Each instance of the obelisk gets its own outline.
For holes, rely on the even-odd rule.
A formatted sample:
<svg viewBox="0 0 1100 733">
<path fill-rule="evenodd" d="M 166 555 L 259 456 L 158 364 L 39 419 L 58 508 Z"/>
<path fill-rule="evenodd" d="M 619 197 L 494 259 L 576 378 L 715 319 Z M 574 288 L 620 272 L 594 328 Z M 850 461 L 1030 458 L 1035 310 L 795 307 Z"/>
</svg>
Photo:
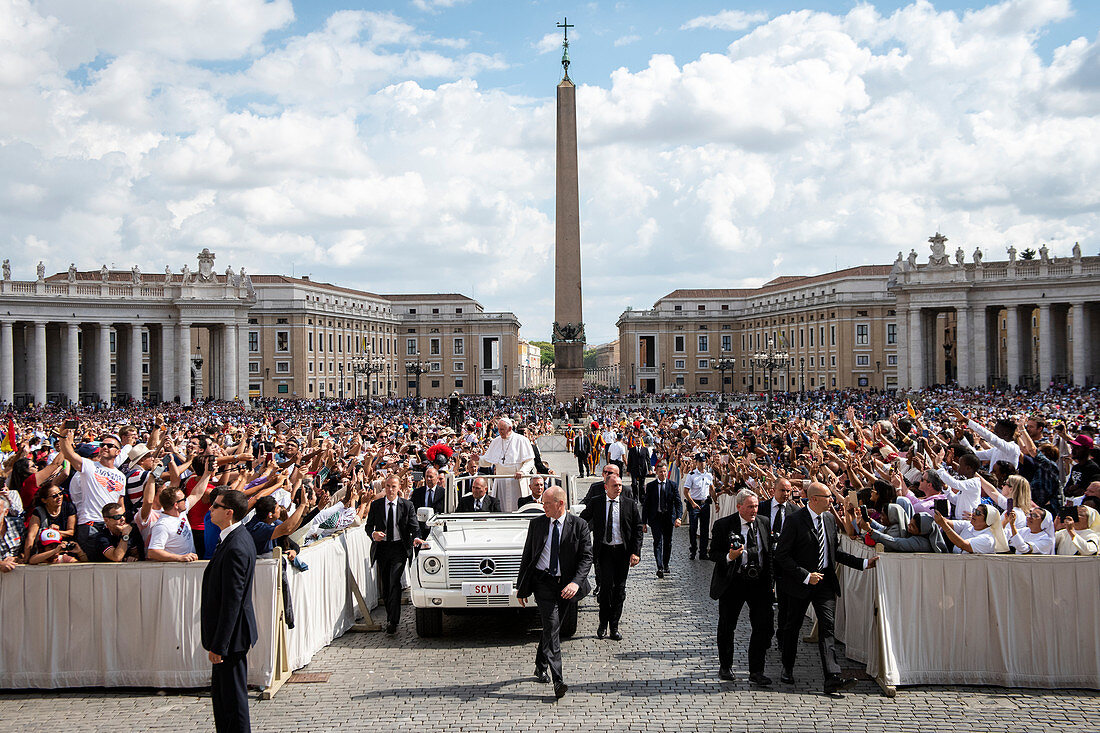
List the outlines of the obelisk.
<svg viewBox="0 0 1100 733">
<path fill-rule="evenodd" d="M 568 32 L 567 18 L 559 27 L 565 31 L 562 63 L 565 75 L 557 87 L 556 177 L 555 278 L 555 319 L 552 337 L 555 353 L 555 396 L 559 402 L 576 401 L 582 394 L 585 337 L 582 310 L 580 239 L 575 87 L 569 77 Z"/>
</svg>

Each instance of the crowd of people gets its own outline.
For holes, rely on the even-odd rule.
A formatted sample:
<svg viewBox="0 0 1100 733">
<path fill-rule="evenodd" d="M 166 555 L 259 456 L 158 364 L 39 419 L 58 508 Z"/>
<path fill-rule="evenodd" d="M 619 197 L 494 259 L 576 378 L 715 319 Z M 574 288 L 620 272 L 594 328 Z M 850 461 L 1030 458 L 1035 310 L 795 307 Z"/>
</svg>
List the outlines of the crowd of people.
<svg viewBox="0 0 1100 733">
<path fill-rule="evenodd" d="M 545 392 L 515 398 L 463 397 L 459 420 L 448 401 L 326 402 L 202 403 L 189 407 L 136 405 L 102 410 L 40 409 L 8 412 L 3 425 L 0 567 L 8 571 L 21 564 L 136 561 L 189 562 L 209 556 L 219 537 L 208 511 L 220 492 L 239 489 L 248 498 L 248 525 L 261 554 L 280 544 L 292 559 L 300 548 L 291 535 L 306 526 L 318 530 L 362 521 L 388 475 L 397 476 L 404 497 L 433 482 L 442 488 L 447 472 L 463 477 L 485 471 L 485 454 L 504 416 L 532 441 L 549 432 L 563 436 L 581 475 L 595 475 L 611 465 L 638 500 L 660 465 L 678 489 L 692 557 L 707 558 L 711 525 L 736 510 L 735 496 L 747 487 L 776 514 L 787 503 L 799 507 L 810 482 L 820 482 L 831 490 L 831 511 L 846 534 L 892 551 L 1096 555 L 1100 538 L 1100 469 L 1095 441 L 1099 398 L 1097 391 L 1066 389 L 1042 393 L 939 389 L 907 397 L 866 391 L 782 394 L 770 402 L 704 399 L 642 403 L 596 391 L 587 395 L 584 422 L 554 418 L 577 413 Z M 658 573 L 668 572 L 668 539 L 655 535 Z M 530 473 L 549 472 L 537 451 Z"/>
</svg>

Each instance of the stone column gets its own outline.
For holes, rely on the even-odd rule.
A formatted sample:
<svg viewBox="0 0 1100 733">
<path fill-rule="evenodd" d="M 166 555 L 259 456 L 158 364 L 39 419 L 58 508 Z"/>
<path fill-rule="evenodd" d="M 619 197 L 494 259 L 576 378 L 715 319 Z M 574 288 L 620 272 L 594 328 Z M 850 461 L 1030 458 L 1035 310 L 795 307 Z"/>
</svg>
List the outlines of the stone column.
<svg viewBox="0 0 1100 733">
<path fill-rule="evenodd" d="M 247 320 L 244 325 L 237 325 L 237 341 L 238 345 L 237 356 L 237 394 L 245 405 L 249 405 L 249 383 L 250 375 L 248 370 L 249 362 L 247 326 Z M 293 339 L 290 348 L 294 348 Z M 292 365 L 297 363 L 292 359 Z"/>
<path fill-rule="evenodd" d="M 155 356 L 151 353 L 149 357 L 159 359 L 160 369 L 160 383 L 159 388 L 162 401 L 169 402 L 178 394 L 176 389 L 175 340 L 171 324 L 160 324 L 159 352 Z"/>
<path fill-rule="evenodd" d="M 46 372 L 46 323 L 36 321 L 33 325 L 33 344 L 29 355 L 30 379 L 30 389 L 35 403 L 44 404 L 47 400 L 46 387 L 47 383 Z"/>
<path fill-rule="evenodd" d="M 957 365 L 957 383 L 962 387 L 969 387 L 973 384 L 970 374 L 971 353 L 974 350 L 970 340 L 970 310 L 966 304 L 956 306 L 956 328 L 955 349 Z"/>
<path fill-rule="evenodd" d="M 1071 308 L 1073 345 L 1072 350 L 1072 362 L 1073 382 L 1075 386 L 1082 387 L 1086 385 L 1087 371 L 1090 363 L 1089 356 L 1089 345 L 1086 339 L 1087 328 L 1086 319 L 1086 304 L 1079 302 L 1072 304 Z"/>
<path fill-rule="evenodd" d="M 98 395 L 98 399 L 108 403 L 112 402 L 110 366 L 110 332 L 111 326 L 106 324 L 99 324 L 96 329 L 95 365 L 93 371 L 95 376 L 93 392 Z"/>
<path fill-rule="evenodd" d="M 237 386 L 239 379 L 237 368 L 238 351 L 237 340 L 237 325 L 230 323 L 222 327 L 221 334 L 221 400 L 233 400 L 237 395 Z"/>
<path fill-rule="evenodd" d="M 1040 303 L 1039 308 L 1039 350 L 1038 371 L 1039 391 L 1047 391 L 1053 375 L 1052 367 L 1053 363 L 1053 342 L 1054 332 L 1050 303 Z"/>
<path fill-rule="evenodd" d="M 989 364 L 988 321 L 988 310 L 984 305 L 977 308 L 973 314 L 973 330 L 972 341 L 973 347 L 960 340 L 960 346 L 971 351 L 973 370 L 973 378 L 971 386 L 978 387 L 985 387 L 988 383 Z"/>
<path fill-rule="evenodd" d="M 14 353 L 13 324 L 9 321 L 0 321 L 0 402 L 10 406 L 14 399 Z"/>
<path fill-rule="evenodd" d="M 123 356 L 126 361 L 126 380 L 120 391 L 128 392 L 134 401 L 141 401 L 143 397 L 142 390 L 143 381 L 142 376 L 141 324 L 131 324 L 127 326 L 128 332 L 128 342 L 126 352 Z"/>
<path fill-rule="evenodd" d="M 910 368 L 909 389 L 919 389 L 925 387 L 925 330 L 922 310 L 917 306 L 909 310 L 909 356 Z"/>
<path fill-rule="evenodd" d="M 79 402 L 80 397 L 79 390 L 79 361 L 80 357 L 78 343 L 78 335 L 79 329 L 78 324 L 72 323 L 63 324 L 62 355 L 62 390 L 65 396 L 72 402 Z"/>
<path fill-rule="evenodd" d="M 1007 364 L 1006 373 L 1007 382 L 1010 388 L 1018 386 L 1021 375 L 1021 346 L 1019 338 L 1020 324 L 1019 325 L 1020 309 L 1015 305 L 1008 305 L 1006 309 L 1006 360 Z"/>
<path fill-rule="evenodd" d="M 910 360 L 908 352 L 909 347 L 908 336 L 909 308 L 899 308 L 895 311 L 896 325 L 896 353 L 897 359 L 896 370 L 897 388 L 901 391 L 909 388 L 910 377 L 909 366 Z M 800 373 L 800 381 L 802 376 Z"/>
<path fill-rule="evenodd" d="M 190 405 L 192 381 L 191 376 L 191 328 L 189 323 L 181 322 L 177 328 L 177 341 L 176 354 L 177 358 L 176 379 L 176 390 L 181 405 Z"/>
</svg>

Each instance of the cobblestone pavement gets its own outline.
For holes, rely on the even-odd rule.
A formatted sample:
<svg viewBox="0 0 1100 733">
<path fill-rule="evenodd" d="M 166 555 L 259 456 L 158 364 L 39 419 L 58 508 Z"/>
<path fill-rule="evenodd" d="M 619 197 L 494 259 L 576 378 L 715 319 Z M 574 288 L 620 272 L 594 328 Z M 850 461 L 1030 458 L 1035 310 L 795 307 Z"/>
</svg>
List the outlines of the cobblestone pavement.
<svg viewBox="0 0 1100 733">
<path fill-rule="evenodd" d="M 563 644 L 564 672 L 571 689 L 565 699 L 555 703 L 550 686 L 537 684 L 531 677 L 539 624 L 536 611 L 446 617 L 441 639 L 419 639 L 414 632 L 412 608 L 406 606 L 395 638 L 379 633 L 348 633 L 320 652 L 303 672 L 331 672 L 328 683 L 285 685 L 273 701 L 252 701 L 252 727 L 258 731 L 324 731 L 336 729 L 489 731 L 542 730 L 636 731 L 646 730 L 915 731 L 1093 730 L 1100 717 L 1100 693 L 1085 691 L 1036 691 L 981 687 L 921 687 L 900 689 L 895 699 L 884 698 L 874 681 L 861 681 L 838 699 L 821 696 L 821 671 L 815 646 L 801 645 L 793 686 L 779 684 L 779 658 L 771 650 L 765 671 L 776 681 L 770 689 L 752 688 L 747 681 L 747 609 L 736 632 L 735 682 L 718 681 L 714 637 L 717 609 L 708 596 L 711 563 L 688 560 L 686 529 L 676 530 L 671 578 L 657 580 L 648 536 L 641 564 L 631 572 L 621 642 L 596 639 L 597 611 L 592 598 L 582 605 L 577 637 Z M 211 730 L 210 700 L 198 691 L 79 691 L 0 693 L 0 731 Z M 545 456 L 559 469 L 573 469 L 570 455 Z"/>
</svg>

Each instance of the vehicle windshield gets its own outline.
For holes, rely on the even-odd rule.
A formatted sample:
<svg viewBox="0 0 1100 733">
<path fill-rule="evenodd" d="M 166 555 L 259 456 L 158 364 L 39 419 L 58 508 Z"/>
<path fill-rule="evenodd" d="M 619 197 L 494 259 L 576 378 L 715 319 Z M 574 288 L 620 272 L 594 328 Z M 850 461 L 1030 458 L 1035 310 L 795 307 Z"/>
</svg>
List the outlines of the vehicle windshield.
<svg viewBox="0 0 1100 733">
<path fill-rule="evenodd" d="M 445 509 L 447 513 L 460 513 L 480 511 L 487 511 L 486 506 L 492 506 L 489 496 L 499 502 L 499 513 L 513 513 L 519 511 L 534 511 L 529 507 L 541 508 L 541 503 L 532 496 L 531 485 L 534 478 L 541 478 L 546 489 L 553 486 L 565 487 L 568 507 L 570 496 L 569 486 L 562 476 L 539 474 L 524 475 L 520 480 L 511 476 L 483 475 L 449 477 Z M 479 500 L 483 509 L 474 508 Z M 480 490 L 482 485 L 480 480 L 484 480 L 484 494 Z M 479 486 L 474 486 L 476 480 Z"/>
</svg>

